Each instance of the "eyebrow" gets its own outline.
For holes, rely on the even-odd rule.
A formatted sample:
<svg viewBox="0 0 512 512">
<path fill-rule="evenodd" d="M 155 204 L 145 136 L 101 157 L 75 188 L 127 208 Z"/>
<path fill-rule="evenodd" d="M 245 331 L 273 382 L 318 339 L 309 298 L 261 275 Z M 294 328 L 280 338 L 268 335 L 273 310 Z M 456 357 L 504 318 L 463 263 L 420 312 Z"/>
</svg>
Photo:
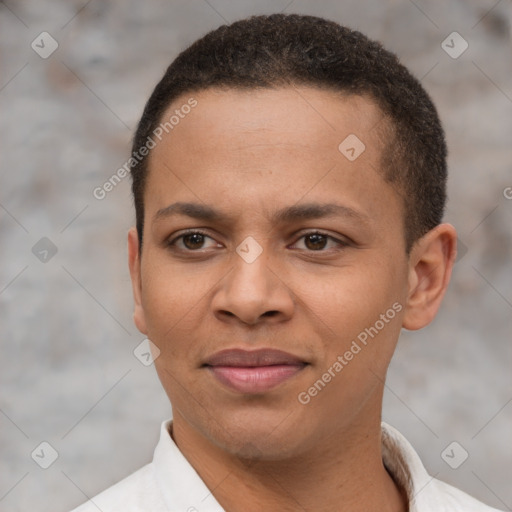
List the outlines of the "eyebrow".
<svg viewBox="0 0 512 512">
<path fill-rule="evenodd" d="M 371 220 L 369 216 L 352 208 L 342 205 L 334 203 L 321 204 L 317 203 L 308 203 L 306 204 L 289 206 L 279 210 L 271 215 L 271 220 L 275 223 L 288 223 L 299 220 L 316 219 L 337 216 L 350 218 L 368 224 Z M 152 220 L 156 221 L 178 215 L 187 216 L 198 220 L 223 222 L 228 223 L 231 219 L 228 215 L 209 206 L 197 203 L 183 202 L 176 202 L 157 211 Z"/>
</svg>

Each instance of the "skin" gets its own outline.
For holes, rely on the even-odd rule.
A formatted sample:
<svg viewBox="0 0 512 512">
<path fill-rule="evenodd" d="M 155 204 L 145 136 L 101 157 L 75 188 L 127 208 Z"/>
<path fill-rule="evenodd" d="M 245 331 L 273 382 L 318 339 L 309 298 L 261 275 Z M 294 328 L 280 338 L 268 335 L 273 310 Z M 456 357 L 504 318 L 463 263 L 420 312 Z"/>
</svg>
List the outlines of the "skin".
<svg viewBox="0 0 512 512">
<path fill-rule="evenodd" d="M 405 251 L 403 206 L 398 190 L 384 181 L 380 167 L 381 148 L 387 142 L 376 127 L 383 115 L 370 99 L 307 87 L 243 91 L 210 89 L 193 95 L 199 104 L 151 151 L 145 197 L 145 232 L 141 254 L 135 227 L 128 234 L 129 263 L 135 302 L 135 325 L 161 350 L 154 366 L 173 406 L 173 439 L 226 511 L 340 510 L 363 511 L 407 511 L 406 500 L 382 464 L 380 424 L 384 379 L 402 327 L 417 330 L 428 324 L 436 314 L 449 281 L 456 251 L 456 232 L 450 224 L 441 224 L 416 242 L 409 256 Z M 207 357 L 226 348 L 278 348 L 309 363 L 291 379 L 257 396 L 231 391 L 202 366 Z M 298 401 L 298 394 L 309 389 L 365 329 L 376 322 L 396 302 L 403 308 L 306 406 Z M 271 215 L 279 209 L 307 204 L 335 203 L 355 210 L 359 215 L 339 215 L 274 222 Z M 190 202 L 215 208 L 227 217 L 222 220 L 202 220 L 183 215 L 155 215 L 175 202 Z M 349 134 L 356 134 L 367 149 L 352 163 L 337 148 Z M 235 250 L 248 235 L 254 238 L 263 250 L 256 260 L 248 264 Z M 183 240 L 171 242 L 188 228 L 200 228 L 208 236 Z M 329 236 L 316 245 L 306 235 L 316 229 Z M 169 113 L 189 98 L 184 96 L 169 106 Z"/>
</svg>

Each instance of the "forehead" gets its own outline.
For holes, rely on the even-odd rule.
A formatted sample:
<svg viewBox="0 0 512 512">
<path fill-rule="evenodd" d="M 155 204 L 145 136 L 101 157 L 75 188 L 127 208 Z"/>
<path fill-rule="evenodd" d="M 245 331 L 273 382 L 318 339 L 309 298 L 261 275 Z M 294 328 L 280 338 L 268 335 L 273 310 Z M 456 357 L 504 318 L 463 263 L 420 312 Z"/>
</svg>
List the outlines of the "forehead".
<svg viewBox="0 0 512 512">
<path fill-rule="evenodd" d="M 386 194 L 391 192 L 380 171 L 382 140 L 378 126 L 383 124 L 381 111 L 370 98 L 307 87 L 288 87 L 279 89 L 229 90 L 211 89 L 183 96 L 174 101 L 162 118 L 163 123 L 175 117 L 150 155 L 149 170 L 145 199 L 146 208 L 155 212 L 175 200 L 193 200 L 209 204 L 224 204 L 227 209 L 245 205 L 255 211 L 269 211 L 266 201 L 293 204 L 302 199 L 318 201 L 324 199 L 333 202 L 342 196 L 349 208 L 364 199 L 369 214 L 380 215 Z M 198 103 L 193 109 L 181 108 L 192 100 Z"/>
<path fill-rule="evenodd" d="M 163 116 L 162 121 L 168 120 L 193 98 L 198 103 L 192 112 L 183 116 L 169 132 L 168 142 L 179 150 L 184 142 L 187 146 L 195 142 L 199 151 L 218 146 L 219 142 L 235 150 L 233 143 L 237 143 L 240 150 L 256 144 L 259 140 L 269 146 L 276 146 L 280 144 L 291 144 L 297 147 L 316 151 L 337 149 L 338 144 L 350 131 L 358 133 L 372 149 L 377 149 L 378 132 L 374 128 L 381 124 L 383 115 L 373 100 L 368 97 L 312 87 L 289 87 L 242 90 L 211 88 L 192 95 L 184 95 L 173 102 Z M 174 123 L 178 120 L 175 114 Z"/>
</svg>

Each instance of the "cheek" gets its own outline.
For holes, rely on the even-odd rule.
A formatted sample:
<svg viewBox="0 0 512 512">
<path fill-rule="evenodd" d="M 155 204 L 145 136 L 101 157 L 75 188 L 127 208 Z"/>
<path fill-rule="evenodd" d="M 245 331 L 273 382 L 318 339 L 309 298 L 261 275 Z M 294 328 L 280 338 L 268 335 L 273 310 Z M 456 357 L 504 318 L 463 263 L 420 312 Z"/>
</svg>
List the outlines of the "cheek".
<svg viewBox="0 0 512 512">
<path fill-rule="evenodd" d="M 339 414 L 343 411 L 355 411 L 362 407 L 365 400 L 383 383 L 401 328 L 401 313 L 403 307 L 399 291 L 398 276 L 394 275 L 392 270 L 373 265 L 360 269 L 353 267 L 346 269 L 331 280 L 322 280 L 321 285 L 314 288 L 304 285 L 304 290 L 309 290 L 309 295 L 304 301 L 310 311 L 306 313 L 318 334 L 323 348 L 317 348 L 318 359 L 311 377 L 301 391 L 311 398 L 312 409 L 329 421 L 324 410 L 328 409 L 333 422 L 339 421 Z"/>
<path fill-rule="evenodd" d="M 190 337 L 186 334 L 194 331 L 197 327 L 206 298 L 205 294 L 211 285 L 204 275 L 195 277 L 189 273 L 181 272 L 169 265 L 161 265 L 157 263 L 147 269 L 143 269 L 142 301 L 148 332 L 148 337 L 158 345 L 164 356 L 168 353 L 176 354 L 186 350 L 185 343 Z"/>
<path fill-rule="evenodd" d="M 330 327 L 334 333 L 339 334 L 346 339 L 347 335 L 354 335 L 358 329 L 360 330 L 376 321 L 381 313 L 385 313 L 399 297 L 397 279 L 392 274 L 392 269 L 387 269 L 370 264 L 359 267 L 355 266 L 342 269 L 331 278 L 325 279 L 312 278 L 302 283 L 300 287 L 303 291 L 304 303 Z"/>
<path fill-rule="evenodd" d="M 352 383 L 359 382 L 362 386 L 376 380 L 375 375 L 384 378 L 386 369 L 394 351 L 401 327 L 401 318 L 403 307 L 400 276 L 389 266 L 375 264 L 348 268 L 338 274 L 337 278 L 322 281 L 322 286 L 316 287 L 305 302 L 311 310 L 310 319 L 316 322 L 320 330 L 323 347 L 323 354 L 318 366 L 318 374 L 322 373 L 333 366 L 340 355 L 343 359 L 343 379 L 337 379 L 338 383 L 348 377 Z"/>
</svg>

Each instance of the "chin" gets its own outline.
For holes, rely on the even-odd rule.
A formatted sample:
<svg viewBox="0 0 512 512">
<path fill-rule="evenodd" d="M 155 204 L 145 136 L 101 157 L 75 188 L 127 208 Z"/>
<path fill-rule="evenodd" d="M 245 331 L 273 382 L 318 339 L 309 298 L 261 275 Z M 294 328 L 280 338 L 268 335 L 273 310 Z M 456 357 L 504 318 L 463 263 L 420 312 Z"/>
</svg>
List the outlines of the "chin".
<svg viewBox="0 0 512 512">
<path fill-rule="evenodd" d="M 248 461 L 281 461 L 297 455 L 301 445 L 301 443 L 290 438 L 289 434 L 271 439 L 266 439 L 260 436 L 245 434 L 235 439 L 234 438 L 217 440 L 217 444 L 226 452 L 240 459 Z"/>
<path fill-rule="evenodd" d="M 304 450 L 304 433 L 293 419 L 295 415 L 282 411 L 278 415 L 261 412 L 240 415 L 237 419 L 236 415 L 229 415 L 223 418 L 218 418 L 213 426 L 210 422 L 208 432 L 204 432 L 210 441 L 226 452 L 241 459 L 267 461 L 286 459 Z"/>
</svg>

